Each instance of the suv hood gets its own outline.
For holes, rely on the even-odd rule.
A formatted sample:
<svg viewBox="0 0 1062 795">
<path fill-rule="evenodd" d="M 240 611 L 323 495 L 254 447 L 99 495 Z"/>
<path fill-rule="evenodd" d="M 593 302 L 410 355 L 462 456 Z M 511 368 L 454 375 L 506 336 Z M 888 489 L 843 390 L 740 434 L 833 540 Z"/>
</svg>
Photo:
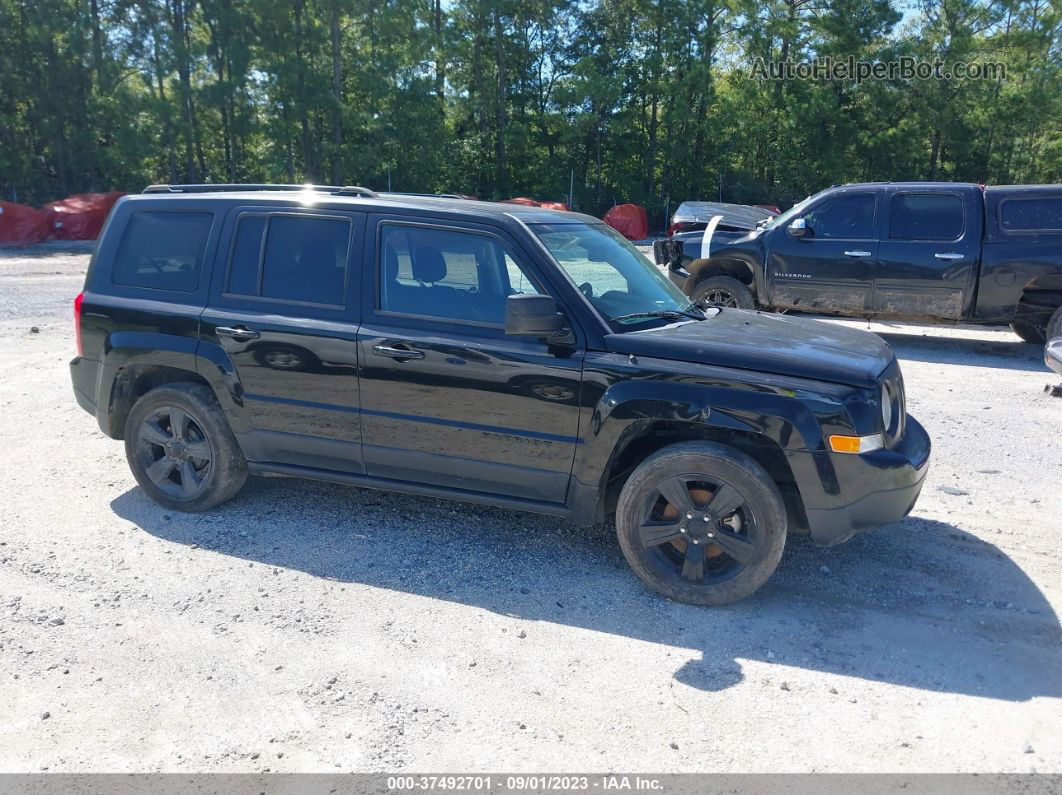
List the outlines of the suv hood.
<svg viewBox="0 0 1062 795">
<path fill-rule="evenodd" d="M 895 358 L 891 348 L 876 334 L 820 321 L 756 311 L 725 308 L 701 321 L 681 322 L 643 331 L 606 335 L 605 342 L 607 349 L 612 352 L 736 368 L 863 387 L 874 385 L 881 373 Z"/>
</svg>

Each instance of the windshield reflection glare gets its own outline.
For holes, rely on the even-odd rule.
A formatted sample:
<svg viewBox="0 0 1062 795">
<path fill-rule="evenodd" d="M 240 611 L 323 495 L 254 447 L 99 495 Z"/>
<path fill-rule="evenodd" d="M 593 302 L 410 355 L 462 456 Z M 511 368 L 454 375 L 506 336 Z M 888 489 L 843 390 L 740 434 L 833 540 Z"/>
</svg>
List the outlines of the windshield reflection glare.
<svg viewBox="0 0 1062 795">
<path fill-rule="evenodd" d="M 667 318 L 623 317 L 645 312 L 691 311 L 689 299 L 676 287 L 632 244 L 616 231 L 604 224 L 531 224 L 532 229 L 567 274 L 597 310 L 616 328 L 670 322 Z"/>
</svg>

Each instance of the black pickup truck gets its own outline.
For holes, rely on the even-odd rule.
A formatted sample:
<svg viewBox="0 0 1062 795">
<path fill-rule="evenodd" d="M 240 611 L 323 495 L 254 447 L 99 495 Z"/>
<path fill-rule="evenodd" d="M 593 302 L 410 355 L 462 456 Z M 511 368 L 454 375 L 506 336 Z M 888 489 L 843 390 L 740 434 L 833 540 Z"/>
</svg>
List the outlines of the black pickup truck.
<svg viewBox="0 0 1062 795">
<path fill-rule="evenodd" d="M 1024 340 L 1037 343 L 1062 334 L 1062 185 L 995 186 L 953 183 L 910 182 L 852 184 L 830 187 L 737 238 L 732 234 L 715 236 L 712 224 L 704 231 L 677 234 L 654 244 L 655 259 L 696 304 L 794 310 L 850 316 L 1009 325 Z"/>
</svg>

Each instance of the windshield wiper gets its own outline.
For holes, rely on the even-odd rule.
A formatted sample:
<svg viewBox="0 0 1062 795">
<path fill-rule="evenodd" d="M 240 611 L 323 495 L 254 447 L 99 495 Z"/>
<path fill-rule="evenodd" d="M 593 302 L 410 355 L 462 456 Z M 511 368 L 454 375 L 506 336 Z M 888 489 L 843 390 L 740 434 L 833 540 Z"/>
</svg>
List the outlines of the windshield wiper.
<svg viewBox="0 0 1062 795">
<path fill-rule="evenodd" d="M 706 319 L 703 314 L 695 314 L 686 310 L 670 309 L 661 309 L 627 314 L 611 318 L 611 322 L 616 322 L 644 318 L 655 318 L 672 319 L 685 318 L 698 321 Z M 687 308 L 694 308 L 692 304 Z"/>
</svg>

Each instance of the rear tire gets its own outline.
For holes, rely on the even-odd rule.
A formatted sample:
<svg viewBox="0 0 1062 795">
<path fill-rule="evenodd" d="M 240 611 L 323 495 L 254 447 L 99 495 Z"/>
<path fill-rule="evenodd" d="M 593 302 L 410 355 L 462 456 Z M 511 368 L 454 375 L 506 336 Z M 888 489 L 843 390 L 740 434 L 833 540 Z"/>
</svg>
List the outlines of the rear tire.
<svg viewBox="0 0 1062 795">
<path fill-rule="evenodd" d="M 124 434 L 127 459 L 135 479 L 148 496 L 160 505 L 174 510 L 193 512 L 208 510 L 232 498 L 247 480 L 247 465 L 223 412 L 210 389 L 202 384 L 179 382 L 156 388 L 148 392 L 135 403 L 126 421 Z"/>
<path fill-rule="evenodd" d="M 1015 321 L 1010 324 L 1012 331 L 1024 341 L 1031 344 L 1044 344 L 1045 340 L 1045 334 L 1044 330 L 1032 324 L 1020 321 Z"/>
<path fill-rule="evenodd" d="M 691 300 L 700 307 L 714 306 L 747 309 L 755 309 L 755 299 L 749 287 L 731 276 L 713 276 L 698 282 L 690 295 Z"/>
<path fill-rule="evenodd" d="M 631 475 L 620 494 L 616 514 L 616 527 L 619 544 L 631 568 L 649 587 L 674 600 L 703 605 L 723 605 L 743 599 L 761 587 L 777 568 L 786 542 L 787 519 L 781 495 L 766 471 L 746 454 L 725 445 L 708 442 L 684 442 L 669 446 L 647 458 Z"/>
</svg>

